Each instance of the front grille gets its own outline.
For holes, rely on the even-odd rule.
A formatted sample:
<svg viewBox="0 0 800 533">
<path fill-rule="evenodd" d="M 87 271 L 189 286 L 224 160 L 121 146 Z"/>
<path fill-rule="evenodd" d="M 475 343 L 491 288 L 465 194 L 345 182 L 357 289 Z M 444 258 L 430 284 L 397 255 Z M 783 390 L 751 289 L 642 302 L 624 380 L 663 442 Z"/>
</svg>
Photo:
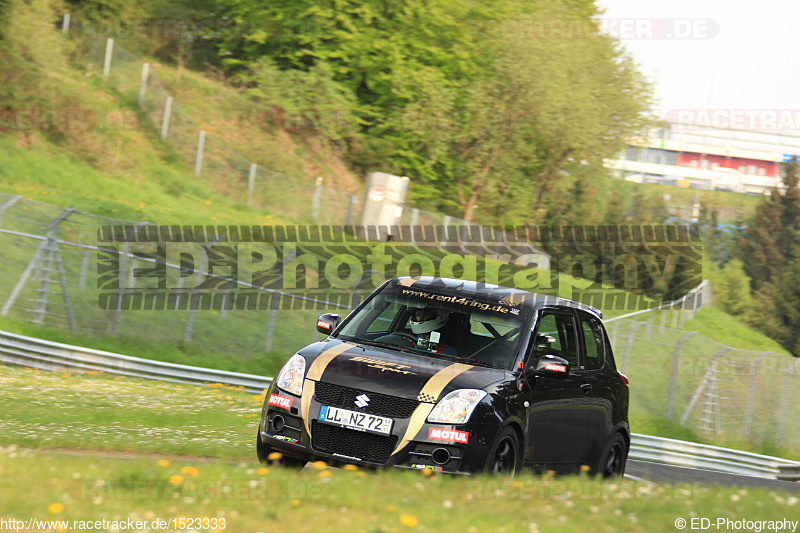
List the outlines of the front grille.
<svg viewBox="0 0 800 533">
<path fill-rule="evenodd" d="M 314 421 L 312 421 L 312 445 L 315 450 L 331 454 L 337 453 L 358 458 L 367 461 L 380 464 L 387 463 L 396 445 L 398 439 L 397 435 L 384 436 L 352 430 Z"/>
<path fill-rule="evenodd" d="M 418 400 L 400 398 L 392 396 L 355 389 L 322 382 L 317 382 L 315 389 L 316 400 L 323 404 L 393 418 L 409 418 L 419 404 Z M 355 403 L 357 397 L 365 393 L 370 398 L 369 405 L 364 408 L 358 408 Z"/>
</svg>

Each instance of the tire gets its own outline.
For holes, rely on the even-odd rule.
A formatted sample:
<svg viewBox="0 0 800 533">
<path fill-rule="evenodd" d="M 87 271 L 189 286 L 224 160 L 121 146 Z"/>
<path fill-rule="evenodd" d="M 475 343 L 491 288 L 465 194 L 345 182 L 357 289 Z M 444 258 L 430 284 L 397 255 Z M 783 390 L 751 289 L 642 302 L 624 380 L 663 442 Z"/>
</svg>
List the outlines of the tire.
<svg viewBox="0 0 800 533">
<path fill-rule="evenodd" d="M 621 434 L 617 432 L 613 436 L 605 448 L 593 470 L 593 475 L 600 475 L 604 478 L 616 477 L 620 477 L 624 475 L 629 448 L 625 440 Z"/>
<path fill-rule="evenodd" d="M 490 475 L 508 475 L 512 476 L 519 472 L 520 468 L 520 452 L 518 438 L 516 432 L 512 427 L 506 427 L 500 431 L 493 444 L 487 457 L 486 463 L 484 467 L 484 472 Z"/>
<path fill-rule="evenodd" d="M 300 470 L 304 468 L 308 461 L 284 455 L 281 458 L 272 462 L 277 466 L 295 470 Z M 260 428 L 256 438 L 256 449 L 258 461 L 265 464 L 270 462 L 268 458 L 270 454 L 276 450 L 261 441 Z"/>
<path fill-rule="evenodd" d="M 256 449 L 258 461 L 261 463 L 267 463 L 267 457 L 271 451 L 267 445 L 262 442 L 261 435 L 260 426 L 257 433 L 256 442 Z"/>
</svg>

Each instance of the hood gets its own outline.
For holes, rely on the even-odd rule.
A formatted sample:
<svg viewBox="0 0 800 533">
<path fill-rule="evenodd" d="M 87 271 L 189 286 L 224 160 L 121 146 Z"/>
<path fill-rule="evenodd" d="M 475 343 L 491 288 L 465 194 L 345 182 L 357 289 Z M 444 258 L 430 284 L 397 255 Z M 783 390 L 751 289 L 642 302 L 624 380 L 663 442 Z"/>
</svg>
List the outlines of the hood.
<svg viewBox="0 0 800 533">
<path fill-rule="evenodd" d="M 307 378 L 351 388 L 405 398 L 416 399 L 423 389 L 441 391 L 438 398 L 454 390 L 464 388 L 483 389 L 494 383 L 510 377 L 510 373 L 503 370 L 472 365 L 452 359 L 432 357 L 333 339 L 307 346 L 299 352 L 307 360 Z M 437 398 L 429 398 L 428 401 L 435 401 Z"/>
</svg>

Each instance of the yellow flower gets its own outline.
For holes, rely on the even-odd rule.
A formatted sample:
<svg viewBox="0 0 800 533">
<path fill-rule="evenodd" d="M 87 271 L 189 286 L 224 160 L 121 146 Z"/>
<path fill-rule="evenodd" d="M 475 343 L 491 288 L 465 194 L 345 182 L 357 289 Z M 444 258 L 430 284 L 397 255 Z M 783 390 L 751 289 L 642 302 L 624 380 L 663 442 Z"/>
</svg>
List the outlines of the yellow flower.
<svg viewBox="0 0 800 533">
<path fill-rule="evenodd" d="M 388 505 L 386 508 L 386 511 L 391 513 L 396 511 L 396 507 L 392 505 Z"/>
<path fill-rule="evenodd" d="M 193 477 L 197 477 L 199 473 L 199 471 L 196 467 L 190 466 L 183 466 L 185 467 L 181 468 L 181 473 L 192 476 Z"/>
<path fill-rule="evenodd" d="M 327 468 L 327 463 L 324 461 L 314 461 L 313 464 L 314 468 L 319 470 L 323 470 Z"/>
<path fill-rule="evenodd" d="M 269 473 L 269 469 L 265 467 L 261 467 L 257 471 L 259 475 L 266 475 Z"/>
<path fill-rule="evenodd" d="M 353 471 L 358 470 L 358 467 L 355 465 L 351 464 L 347 464 L 342 467 L 346 470 Z"/>
<path fill-rule="evenodd" d="M 282 458 L 282 454 L 279 452 L 272 452 L 267 456 L 268 460 L 273 461 L 279 460 Z"/>
<path fill-rule="evenodd" d="M 418 523 L 418 519 L 412 515 L 406 514 L 400 516 L 400 521 L 404 526 L 409 527 L 415 527 Z"/>
<path fill-rule="evenodd" d="M 212 205 L 212 201 L 210 200 L 206 200 L 205 203 L 207 205 Z"/>
<path fill-rule="evenodd" d="M 47 511 L 52 514 L 56 514 L 60 513 L 64 511 L 64 507 L 63 504 L 59 503 L 52 503 L 47 507 Z"/>
<path fill-rule="evenodd" d="M 423 469 L 422 472 L 423 475 L 426 476 L 430 476 L 434 473 L 431 470 L 427 469 Z"/>
<path fill-rule="evenodd" d="M 183 477 L 179 475 L 176 474 L 169 477 L 169 483 L 170 483 L 174 485 L 180 485 L 183 481 Z"/>
<path fill-rule="evenodd" d="M 587 472 L 591 470 L 591 467 L 587 465 L 581 465 L 580 467 L 580 471 L 583 472 Z"/>
<path fill-rule="evenodd" d="M 326 470 L 318 473 L 317 477 L 320 478 L 324 478 L 332 476 L 330 470 Z"/>
<path fill-rule="evenodd" d="M 161 459 L 156 462 L 156 464 L 160 467 L 165 468 L 169 466 L 170 465 L 170 461 L 163 459 Z"/>
<path fill-rule="evenodd" d="M 291 505 L 296 507 L 300 505 L 301 503 L 302 502 L 298 499 L 295 499 L 291 501 Z"/>
</svg>

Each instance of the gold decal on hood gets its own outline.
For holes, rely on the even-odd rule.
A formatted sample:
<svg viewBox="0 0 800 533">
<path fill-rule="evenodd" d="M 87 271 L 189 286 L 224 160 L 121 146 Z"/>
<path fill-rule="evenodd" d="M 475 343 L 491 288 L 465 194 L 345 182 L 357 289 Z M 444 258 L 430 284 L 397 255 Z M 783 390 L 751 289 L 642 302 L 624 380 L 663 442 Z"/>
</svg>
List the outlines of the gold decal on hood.
<svg viewBox="0 0 800 533">
<path fill-rule="evenodd" d="M 303 391 L 301 399 L 301 412 L 304 425 L 310 437 L 309 414 L 310 403 L 315 391 L 315 381 L 318 381 L 327 367 L 334 358 L 343 352 L 353 347 L 353 345 L 348 343 L 343 343 L 334 347 L 324 351 L 317 357 L 311 365 L 307 373 L 304 383 Z"/>
<path fill-rule="evenodd" d="M 460 363 L 456 363 L 441 370 L 432 376 L 424 386 L 419 394 L 418 398 L 423 397 L 431 400 L 428 402 L 423 402 L 419 404 L 411 416 L 408 427 L 403 437 L 391 455 L 394 455 L 406 445 L 417 435 L 424 424 L 428 416 L 432 410 L 439 395 L 448 384 L 459 375 L 468 370 L 475 367 Z"/>
</svg>

